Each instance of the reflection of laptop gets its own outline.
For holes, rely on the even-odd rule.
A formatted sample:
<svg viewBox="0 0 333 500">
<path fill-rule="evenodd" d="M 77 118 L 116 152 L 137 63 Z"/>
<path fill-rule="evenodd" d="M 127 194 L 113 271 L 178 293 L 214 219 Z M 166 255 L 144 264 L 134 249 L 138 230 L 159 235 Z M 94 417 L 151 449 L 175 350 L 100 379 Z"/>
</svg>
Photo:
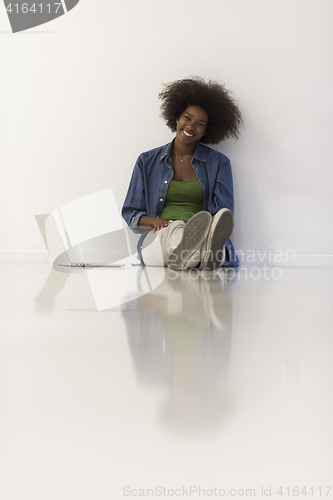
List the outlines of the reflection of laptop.
<svg viewBox="0 0 333 500">
<path fill-rule="evenodd" d="M 52 262 L 56 266 L 75 268 L 110 267 L 122 267 L 126 264 L 121 261 L 132 254 L 128 238 L 126 233 L 117 207 L 112 189 L 108 189 L 84 197 L 67 204 L 48 215 L 36 215 L 35 217 Z"/>
<path fill-rule="evenodd" d="M 67 245 L 68 237 L 64 243 L 58 228 L 53 219 L 53 214 L 50 215 L 35 215 L 36 220 L 51 260 L 55 266 L 75 268 L 116 267 L 123 267 L 126 265 L 121 261 L 129 256 L 126 234 L 124 229 L 105 234 L 82 242 L 74 246 Z"/>
<path fill-rule="evenodd" d="M 126 265 L 124 264 L 103 264 L 83 263 L 73 263 L 69 264 L 60 264 L 58 265 L 62 267 L 81 268 L 89 268 L 104 267 L 123 267 Z"/>
</svg>

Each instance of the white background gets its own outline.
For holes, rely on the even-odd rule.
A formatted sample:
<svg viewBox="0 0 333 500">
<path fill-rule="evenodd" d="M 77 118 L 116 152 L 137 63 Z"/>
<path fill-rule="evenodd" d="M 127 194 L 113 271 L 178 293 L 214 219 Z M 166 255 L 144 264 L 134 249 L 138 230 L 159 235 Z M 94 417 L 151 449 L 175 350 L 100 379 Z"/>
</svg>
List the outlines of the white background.
<svg viewBox="0 0 333 500">
<path fill-rule="evenodd" d="M 236 250 L 275 251 L 294 250 L 296 254 L 308 254 L 313 260 L 333 254 L 332 215 L 332 102 L 333 2 L 329 0 L 189 0 L 97 1 L 81 0 L 73 10 L 56 20 L 26 32 L 12 34 L 4 7 L 0 7 L 0 110 L 1 114 L 0 147 L 1 182 L 0 187 L 0 259 L 39 260 L 44 257 L 44 245 L 33 214 L 51 212 L 62 205 L 82 196 L 110 187 L 114 190 L 120 210 L 136 158 L 141 152 L 169 142 L 173 136 L 159 116 L 159 102 L 157 95 L 164 83 L 193 75 L 223 81 L 233 92 L 243 112 L 245 124 L 240 141 L 228 140 L 216 147 L 232 161 L 235 193 L 235 227 L 233 239 Z"/>
</svg>

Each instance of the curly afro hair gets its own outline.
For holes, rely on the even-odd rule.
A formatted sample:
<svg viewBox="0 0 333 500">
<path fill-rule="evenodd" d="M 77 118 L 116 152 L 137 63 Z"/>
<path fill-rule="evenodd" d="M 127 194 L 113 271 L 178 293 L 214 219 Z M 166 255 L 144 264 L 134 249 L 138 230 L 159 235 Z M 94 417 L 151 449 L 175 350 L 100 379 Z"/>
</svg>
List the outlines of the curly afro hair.
<svg viewBox="0 0 333 500">
<path fill-rule="evenodd" d="M 178 80 L 164 85 L 165 89 L 157 96 L 162 100 L 161 111 L 161 115 L 166 121 L 167 126 L 174 132 L 176 131 L 176 121 L 188 106 L 195 105 L 202 107 L 208 113 L 209 121 L 206 133 L 201 139 L 201 143 L 217 144 L 224 139 L 231 137 L 239 138 L 239 130 L 243 122 L 240 110 L 223 84 L 211 80 L 207 83 L 200 77 L 187 78 L 189 79 Z"/>
</svg>

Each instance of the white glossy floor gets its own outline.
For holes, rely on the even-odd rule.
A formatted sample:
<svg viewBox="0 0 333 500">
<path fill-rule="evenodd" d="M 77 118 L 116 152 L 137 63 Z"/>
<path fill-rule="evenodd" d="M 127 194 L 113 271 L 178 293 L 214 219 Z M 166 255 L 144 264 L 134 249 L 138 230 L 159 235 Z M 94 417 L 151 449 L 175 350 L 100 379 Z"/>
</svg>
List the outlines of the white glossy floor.
<svg viewBox="0 0 333 500">
<path fill-rule="evenodd" d="M 137 497 L 219 498 L 223 496 L 289 498 L 333 498 L 333 455 L 333 309 L 332 268 L 284 268 L 272 275 L 271 271 L 250 273 L 250 267 L 237 275 L 181 273 L 165 276 L 163 269 L 155 269 L 148 275 L 138 268 L 58 272 L 45 264 L 0 264 L 1 321 L 1 352 L 0 419 L 1 461 L 0 500 L 106 500 Z"/>
</svg>

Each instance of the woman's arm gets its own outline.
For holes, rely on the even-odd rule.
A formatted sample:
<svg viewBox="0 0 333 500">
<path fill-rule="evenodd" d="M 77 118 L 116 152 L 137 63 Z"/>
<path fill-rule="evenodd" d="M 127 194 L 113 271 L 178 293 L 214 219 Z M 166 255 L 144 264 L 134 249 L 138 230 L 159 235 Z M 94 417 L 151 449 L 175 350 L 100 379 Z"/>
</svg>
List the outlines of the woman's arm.
<svg viewBox="0 0 333 500">
<path fill-rule="evenodd" d="M 147 199 L 147 180 L 145 177 L 145 154 L 141 154 L 137 159 L 131 178 L 127 194 L 122 209 L 122 215 L 129 227 L 135 231 L 139 226 L 142 228 L 153 228 L 153 232 L 157 231 L 167 226 L 169 221 L 163 218 L 156 216 L 149 216 L 148 213 L 152 211 L 151 206 L 148 209 L 149 197 Z"/>
<path fill-rule="evenodd" d="M 213 201 L 212 212 L 214 215 L 219 209 L 224 208 L 228 208 L 233 214 L 234 210 L 234 204 L 233 181 L 230 160 L 225 157 L 223 157 L 220 165 L 219 165 L 215 184 L 214 189 L 212 203 Z"/>
<path fill-rule="evenodd" d="M 147 215 L 146 199 L 145 194 L 145 185 L 143 171 L 143 166 L 141 156 L 139 156 L 134 167 L 129 186 L 125 200 L 122 209 L 122 215 L 129 227 L 133 229 L 138 226 L 140 217 Z"/>
<path fill-rule="evenodd" d="M 144 216 L 144 215 L 140 217 L 138 225 L 140 226 L 151 227 L 153 228 L 153 232 L 157 231 L 167 226 L 169 221 L 160 217 L 154 217 Z"/>
</svg>

